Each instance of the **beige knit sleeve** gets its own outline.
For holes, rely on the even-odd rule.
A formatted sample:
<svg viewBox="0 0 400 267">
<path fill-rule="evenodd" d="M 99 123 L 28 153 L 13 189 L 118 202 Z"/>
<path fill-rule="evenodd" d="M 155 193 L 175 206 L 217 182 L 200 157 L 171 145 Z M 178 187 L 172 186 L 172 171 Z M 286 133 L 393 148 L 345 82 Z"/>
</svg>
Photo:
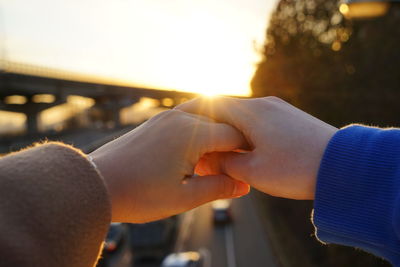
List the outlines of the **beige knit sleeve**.
<svg viewBox="0 0 400 267">
<path fill-rule="evenodd" d="M 0 266 L 30 266 L 85 267 L 94 266 L 96 262 L 111 219 L 111 205 L 104 182 L 100 176 L 84 155 L 78 150 L 66 145 L 58 143 L 47 143 L 0 158 Z"/>
</svg>

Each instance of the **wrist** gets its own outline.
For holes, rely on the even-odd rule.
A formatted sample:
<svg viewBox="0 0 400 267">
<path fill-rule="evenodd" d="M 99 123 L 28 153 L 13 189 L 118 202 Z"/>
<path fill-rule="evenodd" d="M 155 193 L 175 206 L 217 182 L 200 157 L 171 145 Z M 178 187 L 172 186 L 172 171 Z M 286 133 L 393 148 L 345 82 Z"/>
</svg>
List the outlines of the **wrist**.
<svg viewBox="0 0 400 267">
<path fill-rule="evenodd" d="M 314 171 L 312 175 L 311 174 L 312 180 L 310 191 L 310 199 L 314 199 L 317 185 L 318 175 L 322 161 L 323 158 L 329 144 L 332 138 L 338 131 L 338 129 L 330 125 L 326 125 L 326 128 L 321 133 L 318 144 L 318 148 L 315 154 L 316 156 L 314 160 L 314 165 L 315 167 L 313 169 Z"/>
<path fill-rule="evenodd" d="M 111 203 L 112 217 L 112 222 L 116 222 L 117 204 L 118 203 L 116 197 L 115 189 L 115 185 L 113 185 L 112 172 L 112 168 L 105 163 L 106 162 L 102 156 L 99 156 L 95 151 L 86 156 L 88 157 L 87 158 L 91 164 L 103 181 L 107 190 L 109 198 Z"/>
</svg>

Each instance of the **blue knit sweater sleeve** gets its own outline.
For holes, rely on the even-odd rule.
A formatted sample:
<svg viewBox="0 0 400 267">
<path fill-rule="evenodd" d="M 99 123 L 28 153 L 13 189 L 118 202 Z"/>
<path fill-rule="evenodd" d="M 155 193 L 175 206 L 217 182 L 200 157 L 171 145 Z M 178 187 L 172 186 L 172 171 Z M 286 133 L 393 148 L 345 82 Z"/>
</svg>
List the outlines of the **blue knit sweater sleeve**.
<svg viewBox="0 0 400 267">
<path fill-rule="evenodd" d="M 382 129 L 352 125 L 337 132 L 330 141 L 322 159 L 318 176 L 314 208 L 313 222 L 316 228 L 316 235 L 322 242 L 339 244 L 357 247 L 386 259 L 396 266 L 400 266 L 400 129 Z"/>
</svg>

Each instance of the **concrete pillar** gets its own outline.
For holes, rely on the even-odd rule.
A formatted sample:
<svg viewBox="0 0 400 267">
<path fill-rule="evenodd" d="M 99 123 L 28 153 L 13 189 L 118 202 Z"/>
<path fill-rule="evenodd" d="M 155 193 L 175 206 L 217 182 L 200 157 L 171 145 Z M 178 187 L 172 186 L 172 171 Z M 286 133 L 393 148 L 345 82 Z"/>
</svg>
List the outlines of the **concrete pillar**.
<svg viewBox="0 0 400 267">
<path fill-rule="evenodd" d="M 34 134 L 38 133 L 38 112 L 36 111 L 33 111 L 25 113 L 27 117 L 26 123 L 27 131 L 28 134 Z"/>
</svg>

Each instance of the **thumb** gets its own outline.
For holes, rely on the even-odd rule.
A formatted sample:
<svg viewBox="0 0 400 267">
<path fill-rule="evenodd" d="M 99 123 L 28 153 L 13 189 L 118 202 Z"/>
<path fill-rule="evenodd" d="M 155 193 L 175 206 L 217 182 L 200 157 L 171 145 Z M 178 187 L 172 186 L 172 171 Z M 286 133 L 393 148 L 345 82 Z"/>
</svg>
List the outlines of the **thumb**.
<svg viewBox="0 0 400 267">
<path fill-rule="evenodd" d="M 214 200 L 228 198 L 236 198 L 247 194 L 250 190 L 250 186 L 247 184 L 233 179 L 225 175 L 215 175 L 211 176 L 196 176 L 187 180 L 187 181 L 184 185 L 184 194 L 186 195 L 186 199 L 192 199 L 191 203 L 193 207 L 202 205 L 203 204 Z"/>
</svg>

